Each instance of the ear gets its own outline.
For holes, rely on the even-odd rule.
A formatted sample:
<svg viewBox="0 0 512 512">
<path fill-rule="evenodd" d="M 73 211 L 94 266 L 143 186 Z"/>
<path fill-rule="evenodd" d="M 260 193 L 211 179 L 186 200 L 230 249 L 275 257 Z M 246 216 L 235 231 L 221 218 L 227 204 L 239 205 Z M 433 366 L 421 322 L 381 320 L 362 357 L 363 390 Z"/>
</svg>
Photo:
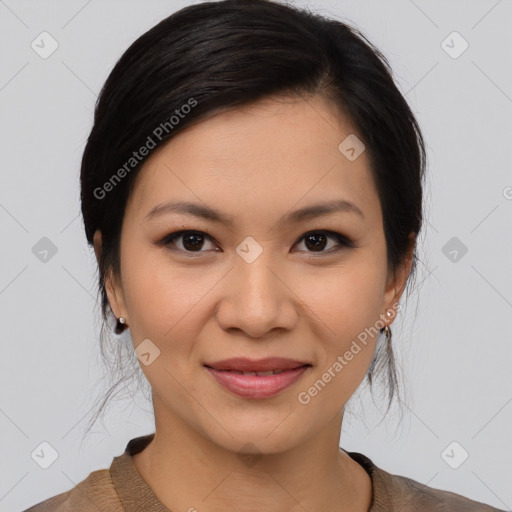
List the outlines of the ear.
<svg viewBox="0 0 512 512">
<path fill-rule="evenodd" d="M 416 242 L 416 235 L 412 231 L 409 236 L 409 244 L 406 255 L 401 265 L 396 270 L 395 274 L 390 273 L 387 281 L 383 303 L 384 311 L 383 309 L 381 318 L 385 318 L 389 326 L 391 324 L 396 316 L 396 307 L 405 289 L 406 283 L 411 271 L 413 259 L 413 254 Z M 389 317 L 385 315 L 387 311 L 394 312 L 393 316 Z"/>
<path fill-rule="evenodd" d="M 124 317 L 128 324 L 128 319 L 122 287 L 117 281 L 110 271 L 107 271 L 104 280 L 105 287 L 110 307 L 116 318 Z M 100 264 L 100 260 L 102 249 L 102 236 L 101 231 L 97 230 L 94 234 L 93 241 L 94 249 L 98 265 Z"/>
</svg>

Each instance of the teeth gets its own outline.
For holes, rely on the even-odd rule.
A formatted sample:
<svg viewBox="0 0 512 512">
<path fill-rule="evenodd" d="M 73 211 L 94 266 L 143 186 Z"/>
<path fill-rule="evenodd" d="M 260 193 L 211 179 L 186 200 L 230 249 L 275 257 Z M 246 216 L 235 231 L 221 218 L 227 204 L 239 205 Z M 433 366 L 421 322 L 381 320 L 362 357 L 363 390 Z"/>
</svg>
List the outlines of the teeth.
<svg viewBox="0 0 512 512">
<path fill-rule="evenodd" d="M 280 373 L 285 370 L 273 370 L 253 372 L 245 372 L 237 370 L 226 370 L 234 373 L 246 375 L 249 375 L 266 376 Z"/>
</svg>

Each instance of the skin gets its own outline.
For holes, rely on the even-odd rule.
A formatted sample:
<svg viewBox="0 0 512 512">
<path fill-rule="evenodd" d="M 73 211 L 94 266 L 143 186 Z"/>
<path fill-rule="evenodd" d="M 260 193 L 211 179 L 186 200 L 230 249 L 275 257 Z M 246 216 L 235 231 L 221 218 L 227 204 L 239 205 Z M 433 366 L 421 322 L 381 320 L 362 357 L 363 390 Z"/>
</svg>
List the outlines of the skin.
<svg viewBox="0 0 512 512">
<path fill-rule="evenodd" d="M 250 511 L 368 511 L 372 496 L 371 480 L 364 469 L 339 448 L 343 408 L 366 375 L 378 338 L 370 336 L 366 345 L 306 406 L 297 399 L 299 392 L 307 391 L 348 348 L 358 335 L 396 307 L 410 273 L 413 243 L 402 266 L 394 274 L 388 270 L 381 207 L 365 151 L 354 161 L 349 161 L 337 147 L 348 134 L 357 133 L 349 119 L 318 95 L 307 99 L 267 98 L 248 107 L 220 113 L 191 126 L 154 152 L 143 166 L 127 205 L 121 234 L 121 279 L 106 278 L 108 298 L 115 316 L 125 318 L 135 347 L 148 338 L 161 353 L 150 365 L 140 364 L 153 390 L 156 432 L 154 441 L 133 459 L 136 468 L 165 506 L 173 510 L 221 511 L 227 508 Z M 245 399 L 228 392 L 203 368 L 204 363 L 237 356 L 256 358 L 281 356 L 313 364 L 300 380 L 276 396 L 264 399 Z M 145 217 L 154 206 L 169 201 L 192 201 L 234 216 L 233 225 L 170 212 L 147 221 Z M 289 224 L 278 222 L 292 210 L 341 197 L 356 204 L 364 214 L 338 212 Z M 302 237 L 313 230 L 332 230 L 354 241 L 355 247 L 345 247 L 329 236 L 317 250 Z M 178 230 L 195 230 L 208 233 L 198 251 L 190 251 L 190 240 L 180 236 L 166 247 L 158 241 Z M 248 264 L 235 250 L 250 235 L 264 250 L 256 260 Z M 101 232 L 94 237 L 97 256 L 101 250 Z M 258 454 L 251 465 L 238 455 Z"/>
</svg>

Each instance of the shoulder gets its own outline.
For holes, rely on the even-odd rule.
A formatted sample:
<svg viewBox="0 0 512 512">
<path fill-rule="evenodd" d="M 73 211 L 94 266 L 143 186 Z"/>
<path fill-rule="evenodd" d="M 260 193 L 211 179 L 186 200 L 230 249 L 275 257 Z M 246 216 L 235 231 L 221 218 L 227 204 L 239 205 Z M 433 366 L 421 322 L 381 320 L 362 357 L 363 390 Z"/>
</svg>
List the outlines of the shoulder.
<svg viewBox="0 0 512 512">
<path fill-rule="evenodd" d="M 348 452 L 351 457 L 362 465 L 371 476 L 374 495 L 371 512 L 404 512 L 412 510 L 420 512 L 505 512 L 481 502 L 475 501 L 455 493 L 430 487 L 404 476 L 392 474 L 378 467 L 365 455 L 355 452 Z"/>
<path fill-rule="evenodd" d="M 500 510 L 478 501 L 472 500 L 459 494 L 443 490 L 432 488 L 406 477 L 387 473 L 386 480 L 390 489 L 392 489 L 397 506 L 397 510 L 412 510 L 414 505 L 414 510 L 418 510 L 446 512 L 500 512 Z"/>
<path fill-rule="evenodd" d="M 99 510 L 107 512 L 120 512 L 125 511 L 113 484 L 110 472 L 107 468 L 93 472 L 85 479 L 68 491 L 50 498 L 35 505 L 23 512 L 75 512 L 78 510 L 81 512 L 98 512 Z"/>
</svg>

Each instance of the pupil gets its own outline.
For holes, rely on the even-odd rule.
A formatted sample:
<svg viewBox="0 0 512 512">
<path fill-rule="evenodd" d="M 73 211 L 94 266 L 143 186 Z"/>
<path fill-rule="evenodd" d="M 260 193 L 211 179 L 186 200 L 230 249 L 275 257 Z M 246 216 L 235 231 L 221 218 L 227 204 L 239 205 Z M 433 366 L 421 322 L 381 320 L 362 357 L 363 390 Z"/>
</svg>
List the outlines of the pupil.
<svg viewBox="0 0 512 512">
<path fill-rule="evenodd" d="M 202 236 L 198 234 L 187 234 L 183 236 L 183 246 L 188 250 L 192 250 L 192 251 L 201 249 L 202 245 Z M 189 241 L 192 240 L 192 243 L 188 243 L 187 240 Z"/>
<path fill-rule="evenodd" d="M 325 242 L 326 236 L 323 234 L 310 234 L 312 235 L 309 235 L 305 238 L 305 242 L 308 249 L 314 248 L 318 249 L 318 248 L 322 249 L 325 247 L 325 243 L 321 242 Z M 320 236 L 323 240 L 320 242 L 313 242 L 314 239 L 318 239 Z M 312 243 L 312 247 L 311 248 L 309 244 L 310 242 Z"/>
</svg>

